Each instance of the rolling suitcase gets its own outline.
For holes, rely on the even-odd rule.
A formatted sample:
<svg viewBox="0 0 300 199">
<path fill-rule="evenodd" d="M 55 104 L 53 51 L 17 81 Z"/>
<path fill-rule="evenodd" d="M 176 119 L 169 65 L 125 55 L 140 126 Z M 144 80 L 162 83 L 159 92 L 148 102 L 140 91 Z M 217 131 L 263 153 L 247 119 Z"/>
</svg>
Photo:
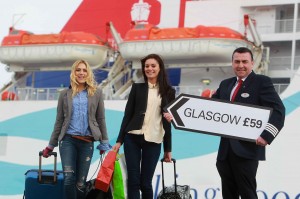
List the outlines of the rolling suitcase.
<svg viewBox="0 0 300 199">
<path fill-rule="evenodd" d="M 52 152 L 49 154 L 54 156 L 54 170 L 42 170 L 42 152 L 39 152 L 39 170 L 35 169 L 29 170 L 25 173 L 25 186 L 24 197 L 22 198 L 29 199 L 54 199 L 52 198 L 59 199 L 64 199 L 63 182 L 63 172 L 61 171 L 57 171 L 56 167 L 57 163 L 57 154 L 56 152 Z"/>
<path fill-rule="evenodd" d="M 163 190 L 161 190 L 157 198 L 158 199 L 190 199 L 192 198 L 190 194 L 190 186 L 188 185 L 177 185 L 176 176 L 176 160 L 172 158 L 172 160 L 174 167 L 174 185 L 166 187 L 165 188 L 164 179 L 164 170 L 163 163 L 164 159 L 161 159 L 162 169 L 162 184 Z"/>
</svg>

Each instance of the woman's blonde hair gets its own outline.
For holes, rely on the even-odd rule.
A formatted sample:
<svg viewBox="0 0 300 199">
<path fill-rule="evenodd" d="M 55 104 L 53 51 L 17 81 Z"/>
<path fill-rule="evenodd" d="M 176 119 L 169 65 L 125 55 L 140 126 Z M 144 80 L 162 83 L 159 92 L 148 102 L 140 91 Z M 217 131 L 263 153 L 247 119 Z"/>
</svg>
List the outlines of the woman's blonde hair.
<svg viewBox="0 0 300 199">
<path fill-rule="evenodd" d="M 90 66 L 87 61 L 83 60 L 78 60 L 76 61 L 75 61 L 73 65 L 72 65 L 70 77 L 70 82 L 72 91 L 72 95 L 73 97 L 79 92 L 78 87 L 78 82 L 76 81 L 76 77 L 75 72 L 78 66 L 78 65 L 82 63 L 86 65 L 87 72 L 86 83 L 86 87 L 88 94 L 88 96 L 93 96 L 95 93 L 97 89 L 97 82 L 95 81 L 94 74 Z"/>
</svg>

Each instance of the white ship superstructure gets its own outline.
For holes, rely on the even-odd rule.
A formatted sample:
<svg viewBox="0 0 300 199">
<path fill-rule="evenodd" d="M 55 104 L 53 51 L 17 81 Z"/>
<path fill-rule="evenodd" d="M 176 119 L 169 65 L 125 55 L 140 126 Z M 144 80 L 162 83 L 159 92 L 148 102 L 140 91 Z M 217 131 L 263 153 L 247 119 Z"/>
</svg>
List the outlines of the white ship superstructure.
<svg viewBox="0 0 300 199">
<path fill-rule="evenodd" d="M 284 127 L 271 145 L 267 147 L 267 161 L 261 161 L 257 175 L 257 191 L 259 199 L 300 199 L 299 181 L 300 177 L 299 135 L 300 99 L 300 0 L 111 0 L 107 1 L 93 0 L 77 1 L 78 5 L 69 0 L 69 6 L 64 5 L 64 13 L 69 7 L 74 9 L 68 17 L 59 16 L 63 22 L 47 18 L 44 23 L 49 26 L 66 23 L 63 28 L 59 27 L 46 33 L 46 38 L 65 32 L 73 33 L 77 31 L 91 34 L 104 42 L 102 46 L 106 51 L 102 53 L 96 50 L 100 47 L 87 41 L 85 36 L 80 42 L 74 40 L 54 43 L 48 39 L 42 46 L 40 40 L 34 39 L 34 47 L 39 46 L 39 50 L 33 51 L 26 50 L 32 40 L 27 40 L 26 45 L 9 45 L 11 50 L 0 51 L 0 67 L 6 67 L 14 71 L 14 75 L 9 83 L 0 89 L 0 175 L 4 180 L 0 180 L 0 199 L 19 199 L 23 197 L 25 184 L 25 171 L 38 168 L 38 152 L 47 145 L 55 120 L 57 101 L 60 91 L 69 86 L 69 64 L 73 63 L 71 51 L 61 51 L 61 44 L 70 45 L 76 52 L 75 57 L 95 60 L 94 71 L 97 80 L 103 87 L 107 98 L 104 102 L 107 128 L 109 133 L 109 141 L 112 146 L 116 141 L 124 113 L 127 95 L 133 82 L 140 80 L 141 75 L 137 65 L 133 66 L 134 60 L 138 65 L 138 58 L 124 53 L 116 46 L 125 41 L 132 45 L 144 44 L 141 39 L 126 39 L 126 33 L 133 28 L 133 21 L 143 26 L 157 27 L 156 31 L 176 32 L 176 29 L 197 31 L 195 27 L 223 27 L 237 33 L 243 45 L 255 49 L 258 59 L 256 71 L 270 76 L 286 108 L 286 121 Z M 164 40 L 156 39 L 157 48 L 153 48 L 151 40 L 147 42 L 145 54 L 154 49 L 165 53 L 169 66 L 168 73 L 173 85 L 179 93 L 199 95 L 204 91 L 209 95 L 217 88 L 220 81 L 233 75 L 231 66 L 231 52 L 235 47 L 232 38 L 218 44 L 218 37 L 210 38 L 206 36 L 204 41 L 199 37 Z M 192 199 L 222 199 L 221 181 L 215 166 L 220 137 L 200 133 L 188 132 L 172 128 L 172 155 L 177 161 L 177 184 L 190 185 Z M 38 9 L 39 13 L 51 11 L 51 17 L 59 13 L 57 7 L 68 1 L 50 0 L 32 0 L 29 6 L 28 1 L 20 0 L 18 5 L 15 1 L 1 0 L 0 7 L 1 19 L 0 28 L 4 21 L 16 16 L 19 9 L 27 13 L 20 23 L 15 24 L 10 39 L 21 39 L 18 30 L 36 32 L 25 25 L 33 9 Z M 158 164 L 152 181 L 155 198 L 162 188 L 161 181 L 161 165 Z M 95 178 L 99 164 L 99 152 L 95 150 L 88 179 Z M 203 43 L 207 50 L 202 49 L 199 60 L 195 48 L 180 48 L 179 45 L 192 46 L 196 39 L 198 47 Z M 51 56 L 47 56 L 47 52 L 52 52 L 52 56 L 66 56 L 67 62 L 56 64 L 54 60 L 47 61 Z M 173 169 L 171 163 L 165 173 L 167 185 L 173 183 Z M 53 159 L 44 159 L 44 169 L 53 169 Z M 107 22 L 112 22 L 117 32 L 114 38 L 110 31 L 106 39 L 109 27 Z M 187 53 L 190 49 L 194 50 L 191 55 L 193 63 L 189 62 L 182 52 Z M 3 15 L 1 9 L 12 10 L 10 14 Z M 251 19 L 245 28 L 245 14 Z M 172 56 L 172 50 L 176 50 L 177 60 Z M 39 51 L 35 56 L 21 56 Z M 61 170 L 60 156 L 58 158 L 58 169 Z M 53 54 L 52 49 L 56 49 L 60 53 Z M 4 37 L 10 27 L 5 27 Z M 9 47 L 2 44 L 0 48 L 6 49 Z M 226 52 L 221 47 L 228 47 Z M 163 52 L 166 46 L 169 51 Z M 12 54 L 5 56 L 4 52 Z M 88 48 L 81 48 L 84 44 Z M 202 52 L 209 52 L 206 56 Z M 118 152 L 123 153 L 123 148 Z M 12 67 L 14 63 L 18 67 Z"/>
<path fill-rule="evenodd" d="M 282 92 L 290 81 L 290 78 L 294 76 L 295 72 L 300 67 L 300 8 L 299 10 L 300 1 L 290 0 L 281 0 L 266 1 L 268 0 L 246 1 L 242 0 L 238 1 L 220 1 L 210 0 L 208 1 L 192 1 L 187 4 L 186 12 L 185 25 L 188 26 L 193 26 L 199 23 L 205 25 L 223 25 L 241 32 L 244 32 L 244 27 L 242 19 L 240 17 L 241 15 L 248 14 L 251 18 L 255 19 L 257 31 L 260 35 L 264 46 L 270 48 L 269 61 L 270 59 L 267 75 L 273 78 L 279 92 Z M 212 88 L 217 86 L 213 82 L 219 83 L 219 79 L 228 75 L 229 71 L 219 71 L 213 68 L 208 68 L 205 70 L 199 71 L 196 69 L 184 69 L 182 72 L 182 81 L 185 86 L 193 84 L 194 85 L 199 84 L 200 79 L 211 79 Z M 212 77 L 209 72 L 212 70 L 216 71 Z M 197 22 L 192 19 L 197 15 Z M 248 31 L 247 35 L 251 36 Z"/>
<path fill-rule="evenodd" d="M 285 83 L 284 80 L 293 77 L 300 65 L 300 1 L 291 0 L 281 1 L 271 1 L 273 2 L 262 0 L 264 1 L 244 1 L 241 6 L 241 9 L 251 14 L 257 21 L 257 29 L 260 33 L 262 39 L 264 43 L 264 46 L 268 46 L 270 49 L 270 61 L 268 75 L 278 79 L 278 83 Z"/>
<path fill-rule="evenodd" d="M 191 1 L 185 0 L 175 0 L 171 1 L 163 0 L 156 1 L 150 0 L 127 0 L 128 10 L 129 21 L 125 22 L 125 18 L 119 17 L 118 20 L 129 24 L 130 20 L 145 25 L 155 22 L 157 24 L 152 24 L 162 29 L 165 28 L 208 26 L 220 26 L 232 29 L 244 35 L 250 41 L 255 43 L 257 35 L 263 42 L 258 44 L 263 46 L 262 62 L 264 62 L 263 74 L 270 76 L 272 78 L 277 90 L 281 93 L 289 83 L 295 72 L 299 68 L 300 62 L 300 0 L 275 0 L 271 1 L 263 0 L 259 1 L 231 0 L 208 0 L 204 1 L 196 0 Z M 233 75 L 230 64 L 219 63 L 218 58 L 222 55 L 222 50 L 214 53 L 214 49 L 199 50 L 199 57 L 193 65 L 176 54 L 184 56 L 184 53 L 180 54 L 178 45 L 185 42 L 174 42 L 176 56 L 178 60 L 171 60 L 172 65 L 171 68 L 178 68 L 181 70 L 175 75 L 170 77 L 174 79 L 174 85 L 178 91 L 193 94 L 199 94 L 205 89 L 216 89 L 220 81 L 225 78 Z M 125 99 L 132 82 L 138 81 L 139 77 L 135 75 L 140 73 L 135 71 L 138 67 L 138 60 L 126 60 L 127 54 L 123 60 L 121 51 L 114 61 L 118 63 L 112 67 L 103 69 L 108 73 L 108 77 L 101 84 L 110 86 L 110 91 L 107 91 L 107 99 Z M 35 71 L 25 71 L 16 71 L 14 81 L 14 86 L 9 87 L 7 86 L 2 90 L 15 88 L 18 89 L 30 89 L 33 94 L 37 84 L 34 84 Z M 257 34 L 254 34 L 249 27 L 245 27 L 244 19 L 243 15 L 248 15 L 256 28 Z M 151 52 L 151 46 L 157 45 L 158 40 L 152 43 L 147 41 L 144 46 L 150 51 L 145 51 L 145 53 Z M 162 41 L 161 50 L 167 49 L 169 55 L 172 55 L 172 46 L 165 46 Z M 119 29 L 118 23 L 115 28 L 121 32 L 117 34 L 124 35 L 130 29 L 129 25 L 127 29 Z M 121 6 L 113 7 L 115 13 L 121 14 Z M 207 60 L 202 63 L 202 57 L 210 59 L 208 64 L 205 68 Z M 230 52 L 226 51 L 223 55 L 228 57 L 230 62 Z M 109 41 L 114 45 L 119 42 L 109 38 Z M 135 56 L 144 54 L 139 48 Z M 112 17 L 108 19 L 115 24 L 117 19 Z M 28 82 L 28 76 L 32 85 L 25 85 L 24 82 Z M 206 44 L 206 49 L 211 47 L 207 42 L 201 42 Z M 40 67 L 38 70 L 43 71 L 44 62 Z M 203 52 L 208 52 L 208 55 L 203 56 Z M 58 85 L 67 86 L 65 82 Z M 97 1 L 93 3 L 99 6 Z M 92 24 L 91 20 L 85 20 Z M 6 55 L 2 54 L 4 58 L 5 60 Z M 103 3 L 107 7 L 108 3 Z M 130 77 L 130 73 L 135 74 Z M 6 63 L 9 69 L 10 65 Z M 30 96 L 26 99 L 32 99 Z"/>
</svg>

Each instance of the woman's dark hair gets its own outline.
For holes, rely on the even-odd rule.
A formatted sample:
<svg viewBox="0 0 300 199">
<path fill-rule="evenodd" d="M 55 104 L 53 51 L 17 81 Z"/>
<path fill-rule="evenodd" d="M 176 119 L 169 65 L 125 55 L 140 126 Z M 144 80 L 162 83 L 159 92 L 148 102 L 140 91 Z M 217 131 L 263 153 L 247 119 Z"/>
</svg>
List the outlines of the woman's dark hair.
<svg viewBox="0 0 300 199">
<path fill-rule="evenodd" d="M 253 54 L 251 50 L 245 47 L 240 47 L 236 49 L 235 49 L 232 54 L 232 61 L 233 59 L 233 55 L 236 53 L 250 53 L 251 57 L 251 61 L 253 61 Z"/>
<path fill-rule="evenodd" d="M 172 88 L 169 83 L 168 77 L 166 73 L 165 66 L 163 60 L 159 55 L 155 54 L 150 54 L 145 57 L 141 59 L 142 71 L 145 82 L 148 82 L 147 75 L 146 77 L 145 70 L 145 62 L 149 59 L 154 59 L 158 62 L 160 69 L 157 80 L 157 82 L 159 86 L 159 94 L 162 96 L 166 96 Z"/>
</svg>

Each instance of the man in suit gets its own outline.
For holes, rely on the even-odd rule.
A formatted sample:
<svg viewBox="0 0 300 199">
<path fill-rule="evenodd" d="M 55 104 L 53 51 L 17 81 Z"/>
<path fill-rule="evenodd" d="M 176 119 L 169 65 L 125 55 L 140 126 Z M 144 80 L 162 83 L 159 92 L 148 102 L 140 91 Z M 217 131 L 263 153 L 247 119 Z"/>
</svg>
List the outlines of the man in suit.
<svg viewBox="0 0 300 199">
<path fill-rule="evenodd" d="M 265 160 L 265 148 L 267 144 L 271 144 L 282 128 L 284 124 L 285 114 L 285 108 L 279 96 L 275 90 L 271 80 L 269 77 L 262 75 L 255 74 L 253 71 L 253 54 L 248 48 L 240 47 L 235 50 L 232 55 L 232 67 L 236 76 L 222 81 L 212 98 L 227 100 L 249 104 L 270 107 L 273 109 L 268 122 L 265 128 L 255 142 L 244 141 L 235 139 L 222 137 L 220 143 L 218 153 L 216 166 L 221 178 L 223 199 L 239 199 L 240 196 L 243 199 L 258 199 L 256 191 L 257 185 L 256 180 L 256 176 L 259 160 Z"/>
</svg>

